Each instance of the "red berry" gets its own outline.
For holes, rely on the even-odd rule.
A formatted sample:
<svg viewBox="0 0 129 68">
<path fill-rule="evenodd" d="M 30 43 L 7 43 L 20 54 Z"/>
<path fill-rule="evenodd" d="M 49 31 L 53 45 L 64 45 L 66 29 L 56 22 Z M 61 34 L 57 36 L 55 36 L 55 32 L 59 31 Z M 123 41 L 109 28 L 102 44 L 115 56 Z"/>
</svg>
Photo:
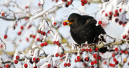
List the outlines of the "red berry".
<svg viewBox="0 0 129 68">
<path fill-rule="evenodd" d="M 97 64 L 97 60 L 94 60 L 94 63 Z"/>
<path fill-rule="evenodd" d="M 30 7 L 26 6 L 25 6 L 26 9 Z"/>
<path fill-rule="evenodd" d="M 128 35 L 123 35 L 123 39 L 125 39 L 127 36 Z"/>
<path fill-rule="evenodd" d="M 98 51 L 98 48 L 95 48 L 95 51 Z"/>
<path fill-rule="evenodd" d="M 19 30 L 18 35 L 21 35 L 21 31 L 20 32 Z"/>
<path fill-rule="evenodd" d="M 97 54 L 93 54 L 94 59 L 96 56 L 97 58 Z"/>
<path fill-rule="evenodd" d="M 67 26 L 67 22 L 63 22 L 64 27 L 66 24 Z"/>
<path fill-rule="evenodd" d="M 107 64 L 107 61 L 104 61 L 103 64 Z"/>
<path fill-rule="evenodd" d="M 19 28 L 22 30 L 25 28 L 22 26 Z"/>
<path fill-rule="evenodd" d="M 3 45 L 1 43 L 0 47 L 3 48 Z"/>
<path fill-rule="evenodd" d="M 84 0 L 81 0 L 81 2 L 84 2 Z"/>
<path fill-rule="evenodd" d="M 123 28 L 125 25 L 127 24 L 123 24 Z"/>
<path fill-rule="evenodd" d="M 17 64 L 18 62 L 18 60 L 15 60 L 14 63 Z"/>
<path fill-rule="evenodd" d="M 83 66 L 86 66 L 86 64 L 87 63 L 83 62 Z"/>
<path fill-rule="evenodd" d="M 59 53 L 56 53 L 55 56 L 58 57 L 59 55 Z"/>
<path fill-rule="evenodd" d="M 72 4 L 70 3 L 72 2 L 68 1 L 68 5 Z"/>
<path fill-rule="evenodd" d="M 42 30 L 37 30 L 38 33 L 42 32 L 40 31 Z"/>
<path fill-rule="evenodd" d="M 107 12 L 106 14 L 105 12 L 105 16 L 108 16 Z"/>
<path fill-rule="evenodd" d="M 119 11 L 120 12 L 123 10 L 120 8 Z"/>
<path fill-rule="evenodd" d="M 36 60 L 35 56 L 33 59 L 34 63 Z"/>
<path fill-rule="evenodd" d="M 63 55 L 60 55 L 60 57 L 63 57 Z"/>
<path fill-rule="evenodd" d="M 89 52 L 92 52 L 92 49 L 90 47 Z"/>
<path fill-rule="evenodd" d="M 123 49 L 122 51 L 121 49 L 121 53 L 124 53 Z"/>
<path fill-rule="evenodd" d="M 94 65 L 94 63 L 95 62 L 91 61 L 91 65 Z"/>
<path fill-rule="evenodd" d="M 81 62 L 81 59 L 80 59 L 78 60 L 77 61 L 77 62 Z"/>
<path fill-rule="evenodd" d="M 101 58 L 101 56 L 98 56 L 99 61 Z"/>
<path fill-rule="evenodd" d="M 83 52 L 86 50 L 83 48 L 80 50 Z"/>
<path fill-rule="evenodd" d="M 112 63 L 109 63 L 109 66 L 112 66 Z"/>
<path fill-rule="evenodd" d="M 116 17 L 115 22 L 118 22 L 120 20 L 117 18 Z"/>
<path fill-rule="evenodd" d="M 115 64 L 118 64 L 118 61 L 115 61 Z"/>
<path fill-rule="evenodd" d="M 20 57 L 18 56 L 16 56 L 17 61 Z"/>
<path fill-rule="evenodd" d="M 5 13 L 1 13 L 2 16 L 5 16 Z"/>
<path fill-rule="evenodd" d="M 118 12 L 118 10 L 115 10 L 115 14 L 119 13 Z"/>
<path fill-rule="evenodd" d="M 115 54 L 113 52 L 112 57 L 115 57 Z"/>
<path fill-rule="evenodd" d="M 25 20 L 27 21 L 28 19 L 26 16 Z M 30 26 L 30 25 L 29 24 L 29 26 Z"/>
<path fill-rule="evenodd" d="M 39 32 L 43 35 L 43 31 Z"/>
<path fill-rule="evenodd" d="M 109 66 L 112 66 L 112 63 L 109 63 Z"/>
<path fill-rule="evenodd" d="M 26 39 L 27 43 L 29 40 L 27 37 Z"/>
<path fill-rule="evenodd" d="M 102 13 L 106 11 L 104 10 L 103 10 Z"/>
<path fill-rule="evenodd" d="M 75 59 L 75 62 L 77 62 L 77 59 Z"/>
<path fill-rule="evenodd" d="M 54 23 L 53 23 L 55 27 L 57 24 L 55 21 Z"/>
<path fill-rule="evenodd" d="M 65 68 L 67 65 L 67 63 L 64 63 Z"/>
<path fill-rule="evenodd" d="M 41 47 L 45 46 L 43 45 L 45 44 L 41 43 Z"/>
<path fill-rule="evenodd" d="M 85 4 L 87 4 L 87 0 L 85 0 L 84 3 Z"/>
<path fill-rule="evenodd" d="M 47 46 L 47 42 L 44 42 L 44 45 Z"/>
<path fill-rule="evenodd" d="M 40 60 L 40 58 L 38 58 L 35 60 L 39 62 Z"/>
<path fill-rule="evenodd" d="M 70 67 L 72 65 L 69 63 L 67 63 L 67 66 Z"/>
<path fill-rule="evenodd" d="M 117 61 L 116 58 L 113 58 L 113 61 L 116 62 Z"/>
<path fill-rule="evenodd" d="M 59 46 L 60 48 L 60 45 L 56 45 Z"/>
<path fill-rule="evenodd" d="M 110 17 L 112 14 L 112 12 L 109 12 Z"/>
<path fill-rule="evenodd" d="M 40 38 L 37 38 L 37 41 L 40 41 Z"/>
<path fill-rule="evenodd" d="M 24 64 L 24 67 L 27 68 L 28 66 L 28 64 Z"/>
<path fill-rule="evenodd" d="M 77 56 L 77 60 L 80 60 L 82 58 L 79 56 Z"/>
<path fill-rule="evenodd" d="M 51 67 L 51 64 L 48 64 L 48 68 Z"/>
<path fill-rule="evenodd" d="M 89 49 L 86 49 L 87 52 Z"/>
<path fill-rule="evenodd" d="M 127 40 L 129 40 L 129 37 L 127 37 Z"/>
<path fill-rule="evenodd" d="M 49 34 L 50 33 L 50 29 L 47 33 Z"/>
<path fill-rule="evenodd" d="M 114 16 L 115 17 L 118 15 L 115 13 Z"/>
<path fill-rule="evenodd" d="M 89 61 L 89 58 L 87 57 L 85 57 L 85 61 Z"/>
<path fill-rule="evenodd" d="M 124 53 L 124 54 L 128 54 L 128 50 L 127 49 Z"/>
<path fill-rule="evenodd" d="M 56 41 L 53 41 L 53 44 L 56 44 Z"/>
<path fill-rule="evenodd" d="M 115 67 L 115 64 L 109 63 L 109 66 L 114 67 Z"/>
<path fill-rule="evenodd" d="M 35 68 L 37 68 L 37 66 L 32 67 Z"/>
<path fill-rule="evenodd" d="M 41 6 L 40 2 L 39 4 L 38 2 L 38 6 Z"/>
<path fill-rule="evenodd" d="M 5 68 L 10 68 L 10 65 L 9 64 L 5 64 Z"/>
<path fill-rule="evenodd" d="M 119 21 L 120 26 L 123 22 L 121 21 Z"/>
<path fill-rule="evenodd" d="M 118 51 L 118 48 L 115 48 L 115 51 Z"/>
<path fill-rule="evenodd" d="M 33 39 L 37 36 L 33 35 L 33 37 L 32 35 Z"/>
<path fill-rule="evenodd" d="M 56 44 L 59 45 L 60 44 L 59 41 L 56 41 Z"/>
<path fill-rule="evenodd" d="M 4 39 L 8 38 L 7 37 L 7 35 L 4 35 Z"/>
<path fill-rule="evenodd" d="M 86 4 L 82 2 L 81 5 L 84 6 Z"/>
<path fill-rule="evenodd" d="M 101 25 L 102 23 L 102 21 L 98 21 L 98 24 Z"/>
<path fill-rule="evenodd" d="M 128 64 L 129 66 L 129 61 Z"/>
</svg>

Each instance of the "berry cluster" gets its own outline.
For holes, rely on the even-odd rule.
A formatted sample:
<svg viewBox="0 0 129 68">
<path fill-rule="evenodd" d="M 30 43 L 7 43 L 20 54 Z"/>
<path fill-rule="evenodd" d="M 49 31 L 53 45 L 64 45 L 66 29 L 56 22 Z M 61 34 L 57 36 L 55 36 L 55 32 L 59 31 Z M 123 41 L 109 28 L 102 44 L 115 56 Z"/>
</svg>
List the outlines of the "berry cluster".
<svg viewBox="0 0 129 68">
<path fill-rule="evenodd" d="M 64 67 L 68 67 L 66 66 L 70 67 L 71 65 L 71 63 L 64 63 Z"/>
<path fill-rule="evenodd" d="M 81 5 L 83 6 L 89 2 L 86 0 L 81 0 Z"/>
</svg>

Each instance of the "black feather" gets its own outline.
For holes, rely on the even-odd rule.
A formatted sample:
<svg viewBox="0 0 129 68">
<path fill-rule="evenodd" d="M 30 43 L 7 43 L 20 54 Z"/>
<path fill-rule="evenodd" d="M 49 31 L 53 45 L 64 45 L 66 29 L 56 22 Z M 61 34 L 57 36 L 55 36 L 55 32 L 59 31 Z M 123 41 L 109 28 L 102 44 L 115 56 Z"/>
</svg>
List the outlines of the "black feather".
<svg viewBox="0 0 129 68">
<path fill-rule="evenodd" d="M 73 23 L 70 25 L 70 29 L 71 35 L 75 42 L 79 44 L 85 43 L 87 40 L 88 44 L 95 43 L 97 43 L 99 39 L 98 36 L 101 34 L 106 34 L 106 33 L 102 27 L 100 25 L 96 26 L 97 21 L 92 17 L 87 15 L 82 15 L 82 16 L 76 13 L 72 13 L 68 18 L 69 21 Z M 100 48 L 100 52 L 104 53 L 104 52 L 108 51 L 107 48 L 108 47 L 103 47 L 105 48 Z M 101 40 L 106 41 L 104 39 Z"/>
</svg>

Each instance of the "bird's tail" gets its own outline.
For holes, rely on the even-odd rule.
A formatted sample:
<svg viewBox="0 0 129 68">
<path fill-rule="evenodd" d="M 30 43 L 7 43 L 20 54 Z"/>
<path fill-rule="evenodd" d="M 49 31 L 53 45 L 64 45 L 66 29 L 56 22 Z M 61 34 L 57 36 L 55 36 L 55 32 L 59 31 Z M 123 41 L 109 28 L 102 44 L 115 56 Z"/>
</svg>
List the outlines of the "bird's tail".
<svg viewBox="0 0 129 68">
<path fill-rule="evenodd" d="M 115 50 L 108 50 L 107 47 L 103 47 L 99 49 L 99 52 L 104 53 L 107 51 L 111 51 L 110 52 Z"/>
</svg>

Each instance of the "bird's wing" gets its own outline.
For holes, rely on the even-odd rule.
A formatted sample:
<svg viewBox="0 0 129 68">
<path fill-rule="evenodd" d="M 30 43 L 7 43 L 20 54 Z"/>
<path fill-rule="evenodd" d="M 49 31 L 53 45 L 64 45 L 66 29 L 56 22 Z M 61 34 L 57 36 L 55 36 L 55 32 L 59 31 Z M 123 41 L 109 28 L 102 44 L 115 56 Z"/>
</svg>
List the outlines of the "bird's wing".
<svg viewBox="0 0 129 68">
<path fill-rule="evenodd" d="M 91 16 L 85 15 L 82 15 L 83 18 L 88 19 L 95 19 Z"/>
<path fill-rule="evenodd" d="M 97 21 L 94 19 L 88 19 L 86 22 L 86 24 L 92 27 L 97 33 L 102 34 L 106 34 L 105 30 L 101 27 L 101 25 L 96 26 Z"/>
</svg>

